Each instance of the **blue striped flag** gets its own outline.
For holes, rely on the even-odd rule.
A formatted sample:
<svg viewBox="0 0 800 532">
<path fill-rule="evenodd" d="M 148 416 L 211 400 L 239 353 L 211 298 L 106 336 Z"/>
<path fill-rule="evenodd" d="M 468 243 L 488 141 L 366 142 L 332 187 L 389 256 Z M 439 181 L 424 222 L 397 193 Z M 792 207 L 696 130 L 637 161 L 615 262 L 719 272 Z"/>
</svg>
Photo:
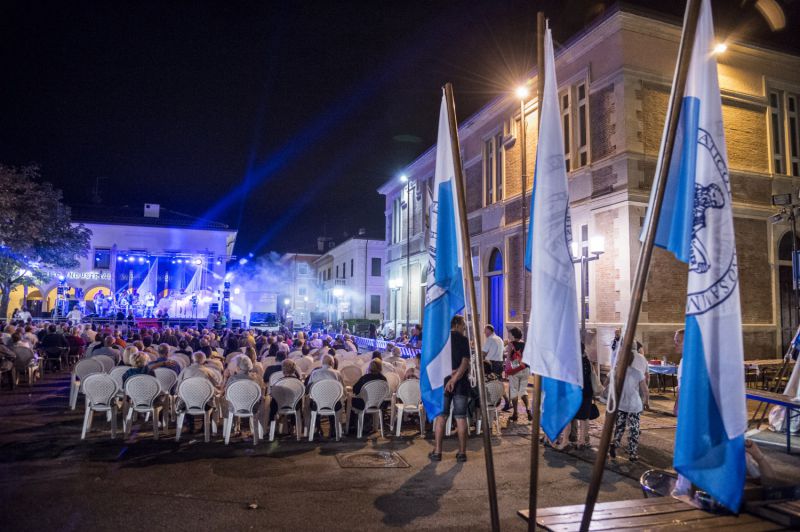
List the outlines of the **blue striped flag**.
<svg viewBox="0 0 800 532">
<path fill-rule="evenodd" d="M 533 191 L 530 210 L 531 224 L 526 247 L 526 268 L 531 271 L 531 314 L 523 357 L 534 373 L 542 376 L 542 397 L 541 427 L 551 440 L 555 440 L 577 412 L 581 404 L 583 381 L 575 275 L 571 249 L 571 223 L 569 213 L 569 192 L 564 157 L 563 135 L 558 101 L 551 31 L 547 28 L 545 39 L 544 88 Z"/>
<path fill-rule="evenodd" d="M 465 308 L 462 268 L 462 249 L 455 183 L 456 179 L 446 100 L 443 95 L 440 111 L 433 196 L 430 213 L 429 257 L 423 327 L 425 338 L 422 346 L 420 379 L 422 397 L 427 416 L 431 420 L 443 413 L 444 389 L 444 379 L 452 373 L 450 323 L 452 318 Z"/>
<path fill-rule="evenodd" d="M 715 43 L 709 0 L 703 0 L 679 117 L 678 133 L 671 159 L 664 199 L 656 233 L 656 244 L 672 252 L 680 260 L 688 264 L 688 287 L 678 421 L 674 452 L 674 468 L 730 510 L 738 512 L 745 480 L 745 458 L 744 437 L 746 417 L 741 316 L 731 192 L 714 47 Z"/>
</svg>

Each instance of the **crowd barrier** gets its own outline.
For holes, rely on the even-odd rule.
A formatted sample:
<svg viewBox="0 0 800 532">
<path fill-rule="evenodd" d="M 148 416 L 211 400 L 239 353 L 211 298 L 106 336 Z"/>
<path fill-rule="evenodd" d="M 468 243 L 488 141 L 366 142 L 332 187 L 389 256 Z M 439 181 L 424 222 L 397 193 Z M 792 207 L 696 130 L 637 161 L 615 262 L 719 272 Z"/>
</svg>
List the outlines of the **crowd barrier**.
<svg viewBox="0 0 800 532">
<path fill-rule="evenodd" d="M 357 347 L 366 350 L 385 350 L 388 343 L 392 342 L 381 339 L 376 339 L 354 336 L 352 336 Z M 420 351 L 420 349 L 405 347 L 400 347 L 401 355 L 404 358 L 415 358 Z"/>
</svg>

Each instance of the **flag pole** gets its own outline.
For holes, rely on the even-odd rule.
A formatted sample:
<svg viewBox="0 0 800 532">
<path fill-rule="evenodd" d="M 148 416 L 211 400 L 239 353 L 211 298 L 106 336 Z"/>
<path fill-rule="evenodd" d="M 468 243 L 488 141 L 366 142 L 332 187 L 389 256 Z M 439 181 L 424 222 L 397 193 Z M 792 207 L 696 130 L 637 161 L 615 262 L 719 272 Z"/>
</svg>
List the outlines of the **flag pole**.
<svg viewBox="0 0 800 532">
<path fill-rule="evenodd" d="M 534 374 L 532 406 L 530 472 L 528 518 L 528 531 L 534 532 L 536 528 L 537 500 L 539 457 L 539 435 L 541 416 L 541 375 Z M 542 107 L 544 87 L 544 45 L 545 23 L 544 13 L 540 10 L 537 14 L 537 121 L 541 124 Z M 527 246 L 527 241 L 523 244 Z M 525 277 L 523 269 L 523 278 Z"/>
<path fill-rule="evenodd" d="M 466 214 L 465 183 L 462 165 L 452 84 L 447 82 L 444 89 L 448 112 L 448 118 L 455 174 L 454 179 L 459 216 L 464 268 L 463 273 L 468 295 L 472 330 L 474 331 L 475 348 L 477 360 L 477 378 L 480 400 L 481 414 L 484 421 L 483 439 L 492 532 L 500 531 L 498 506 L 491 439 L 491 426 L 489 422 L 481 341 L 478 326 L 476 295 L 472 266 L 470 240 Z"/>
<path fill-rule="evenodd" d="M 650 216 L 640 253 L 632 289 L 631 304 L 626 324 L 624 337 L 615 368 L 614 392 L 617 398 L 621 396 L 624 381 L 627 370 L 633 360 L 632 348 L 650 265 L 659 217 L 667 182 L 667 176 L 670 166 L 684 93 L 701 4 L 701 0 L 688 0 L 683 25 L 682 34 L 670 98 L 665 119 L 667 125 L 661 144 L 659 158 L 660 163 L 656 170 L 652 190 L 653 198 Z M 586 498 L 580 531 L 588 531 L 597 499 L 616 417 L 616 411 L 611 413 L 607 412 Z"/>
</svg>

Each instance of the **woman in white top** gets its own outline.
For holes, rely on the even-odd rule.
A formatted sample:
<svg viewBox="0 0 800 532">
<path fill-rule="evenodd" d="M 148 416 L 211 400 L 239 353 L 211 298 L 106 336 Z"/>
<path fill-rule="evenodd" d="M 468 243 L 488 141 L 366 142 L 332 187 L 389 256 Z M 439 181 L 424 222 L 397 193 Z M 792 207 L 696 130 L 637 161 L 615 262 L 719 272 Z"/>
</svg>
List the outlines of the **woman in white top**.
<svg viewBox="0 0 800 532">
<path fill-rule="evenodd" d="M 616 449 L 621 446 L 621 441 L 627 426 L 628 431 L 628 452 L 630 461 L 634 462 L 638 460 L 638 447 L 640 431 L 639 424 L 641 411 L 645 408 L 649 408 L 649 391 L 647 385 L 649 375 L 648 370 L 648 363 L 641 351 L 641 344 L 637 342 L 637 349 L 634 353 L 634 358 L 626 373 L 621 396 L 618 401 L 617 412 L 613 441 L 610 448 L 610 456 L 616 459 Z"/>
</svg>

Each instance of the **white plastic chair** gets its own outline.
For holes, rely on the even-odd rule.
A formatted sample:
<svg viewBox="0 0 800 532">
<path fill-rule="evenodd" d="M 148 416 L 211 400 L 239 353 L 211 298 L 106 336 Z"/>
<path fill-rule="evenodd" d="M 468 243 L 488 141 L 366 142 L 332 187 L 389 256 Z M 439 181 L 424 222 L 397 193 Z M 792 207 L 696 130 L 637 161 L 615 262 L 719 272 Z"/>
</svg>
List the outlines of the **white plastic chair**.
<svg viewBox="0 0 800 532">
<path fill-rule="evenodd" d="M 99 361 L 90 358 L 84 359 L 78 362 L 73 369 L 71 379 L 69 406 L 71 410 L 75 410 L 79 393 L 83 393 L 82 384 L 83 379 L 92 374 L 97 373 L 104 373 L 103 366 Z"/>
<path fill-rule="evenodd" d="M 214 400 L 215 390 L 210 381 L 204 377 L 191 377 L 181 382 L 178 387 L 176 405 L 177 420 L 176 431 L 176 442 L 180 441 L 184 417 L 187 414 L 194 416 L 204 416 L 205 443 L 210 442 L 210 432 L 211 428 L 216 435 L 217 427 L 212 418 L 215 409 Z"/>
<path fill-rule="evenodd" d="M 342 349 L 338 349 L 334 351 L 336 356 L 337 356 L 345 359 L 350 357 L 350 352 L 346 350 Z"/>
<path fill-rule="evenodd" d="M 155 377 L 148 375 L 136 375 L 129 378 L 125 384 L 125 395 L 127 399 L 125 406 L 124 427 L 124 431 L 126 435 L 130 432 L 134 414 L 142 413 L 151 415 L 153 420 L 153 433 L 154 439 L 158 439 L 159 435 L 159 413 L 161 412 L 163 405 L 158 399 L 161 394 L 161 388 L 158 381 Z"/>
<path fill-rule="evenodd" d="M 490 422 L 489 429 L 491 433 L 492 425 L 496 427 L 498 436 L 501 432 L 500 421 L 498 407 L 504 394 L 504 387 L 502 382 L 496 380 L 487 383 L 486 388 L 487 409 Z M 479 416 L 476 425 L 476 433 L 481 434 L 482 420 Z M 482 412 L 481 408 L 478 412 Z"/>
<path fill-rule="evenodd" d="M 98 355 L 91 358 L 100 363 L 103 367 L 104 373 L 109 373 L 116 365 L 115 360 L 111 357 L 107 355 Z"/>
<path fill-rule="evenodd" d="M 169 400 L 169 408 L 168 412 L 171 419 L 174 419 L 174 413 L 175 397 L 174 393 L 178 378 L 177 374 L 172 369 L 164 367 L 159 367 L 154 370 L 154 374 L 161 388 L 161 393 Z"/>
<path fill-rule="evenodd" d="M 302 351 L 298 350 L 294 350 L 288 354 L 287 358 L 298 358 L 303 356 L 303 355 Z M 271 364 L 274 364 L 276 361 L 276 357 L 266 357 L 272 360 Z"/>
<path fill-rule="evenodd" d="M 277 361 L 276 357 L 272 356 L 267 356 L 269 357 L 263 357 L 261 361 L 263 366 L 266 368 L 270 366 L 274 365 L 278 362 Z M 296 352 L 299 353 L 301 352 Z"/>
<path fill-rule="evenodd" d="M 110 416 L 111 428 L 111 437 L 116 438 L 117 416 L 117 386 L 113 379 L 108 375 L 104 373 L 95 373 L 85 377 L 82 383 L 83 390 L 86 397 L 86 407 L 81 435 L 81 440 L 85 439 L 87 431 L 91 429 L 92 419 L 94 412 L 103 412 Z"/>
<path fill-rule="evenodd" d="M 308 356 L 304 356 L 296 359 L 296 365 L 299 370 L 303 375 L 307 375 L 311 370 L 313 366 L 314 362 L 312 358 Z"/>
<path fill-rule="evenodd" d="M 225 393 L 227 408 L 227 415 L 224 421 L 223 431 L 226 445 L 229 443 L 234 417 L 243 418 L 248 418 L 253 436 L 253 444 L 257 445 L 259 437 L 263 439 L 263 424 L 258 412 L 262 399 L 261 387 L 253 381 L 243 379 L 232 382 L 228 387 Z"/>
<path fill-rule="evenodd" d="M 365 414 L 373 414 L 380 428 L 381 437 L 384 436 L 381 404 L 385 401 L 390 393 L 389 386 L 385 381 L 380 380 L 376 380 L 365 383 L 357 397 L 364 399 L 365 404 L 363 410 L 353 407 L 349 410 L 355 411 L 358 418 L 357 435 L 358 439 L 362 438 L 364 419 Z M 350 416 L 348 412 L 348 430 Z"/>
<path fill-rule="evenodd" d="M 123 376 L 132 366 L 117 366 L 112 369 L 109 375 L 115 382 L 117 386 L 117 396 L 122 399 L 124 396 L 124 387 Z"/>
<path fill-rule="evenodd" d="M 317 409 L 311 411 L 308 433 L 309 435 L 309 441 L 313 441 L 314 434 L 316 426 L 316 420 L 318 416 L 332 416 L 335 427 L 337 442 L 341 437 L 341 425 L 338 413 L 335 409 L 335 405 L 343 398 L 344 392 L 344 388 L 338 380 L 326 379 L 314 383 L 310 390 L 309 397 L 316 405 Z"/>
<path fill-rule="evenodd" d="M 182 353 L 173 353 L 167 358 L 175 361 L 180 365 L 182 369 L 190 365 L 191 361 L 190 357 Z"/>
<path fill-rule="evenodd" d="M 358 381 L 362 374 L 361 369 L 356 366 L 351 365 L 340 368 L 340 372 L 343 380 L 346 386 L 352 387 Z"/>
<path fill-rule="evenodd" d="M 394 407 L 396 414 L 396 436 L 401 436 L 401 427 L 404 414 L 418 413 L 420 421 L 420 432 L 423 439 L 425 435 L 425 422 L 424 407 L 421 402 L 421 394 L 419 381 L 415 379 L 410 379 L 401 383 L 397 390 L 396 396 L 401 402 L 395 403 Z"/>
<path fill-rule="evenodd" d="M 272 401 L 277 403 L 277 411 L 275 416 L 270 423 L 269 434 L 269 442 L 274 441 L 274 437 L 276 425 L 277 417 L 293 415 L 295 419 L 296 433 L 297 440 L 300 441 L 301 437 L 301 418 L 298 410 L 298 406 L 305 392 L 302 382 L 297 379 L 291 378 L 279 379 L 271 388 L 270 396 Z"/>
</svg>

